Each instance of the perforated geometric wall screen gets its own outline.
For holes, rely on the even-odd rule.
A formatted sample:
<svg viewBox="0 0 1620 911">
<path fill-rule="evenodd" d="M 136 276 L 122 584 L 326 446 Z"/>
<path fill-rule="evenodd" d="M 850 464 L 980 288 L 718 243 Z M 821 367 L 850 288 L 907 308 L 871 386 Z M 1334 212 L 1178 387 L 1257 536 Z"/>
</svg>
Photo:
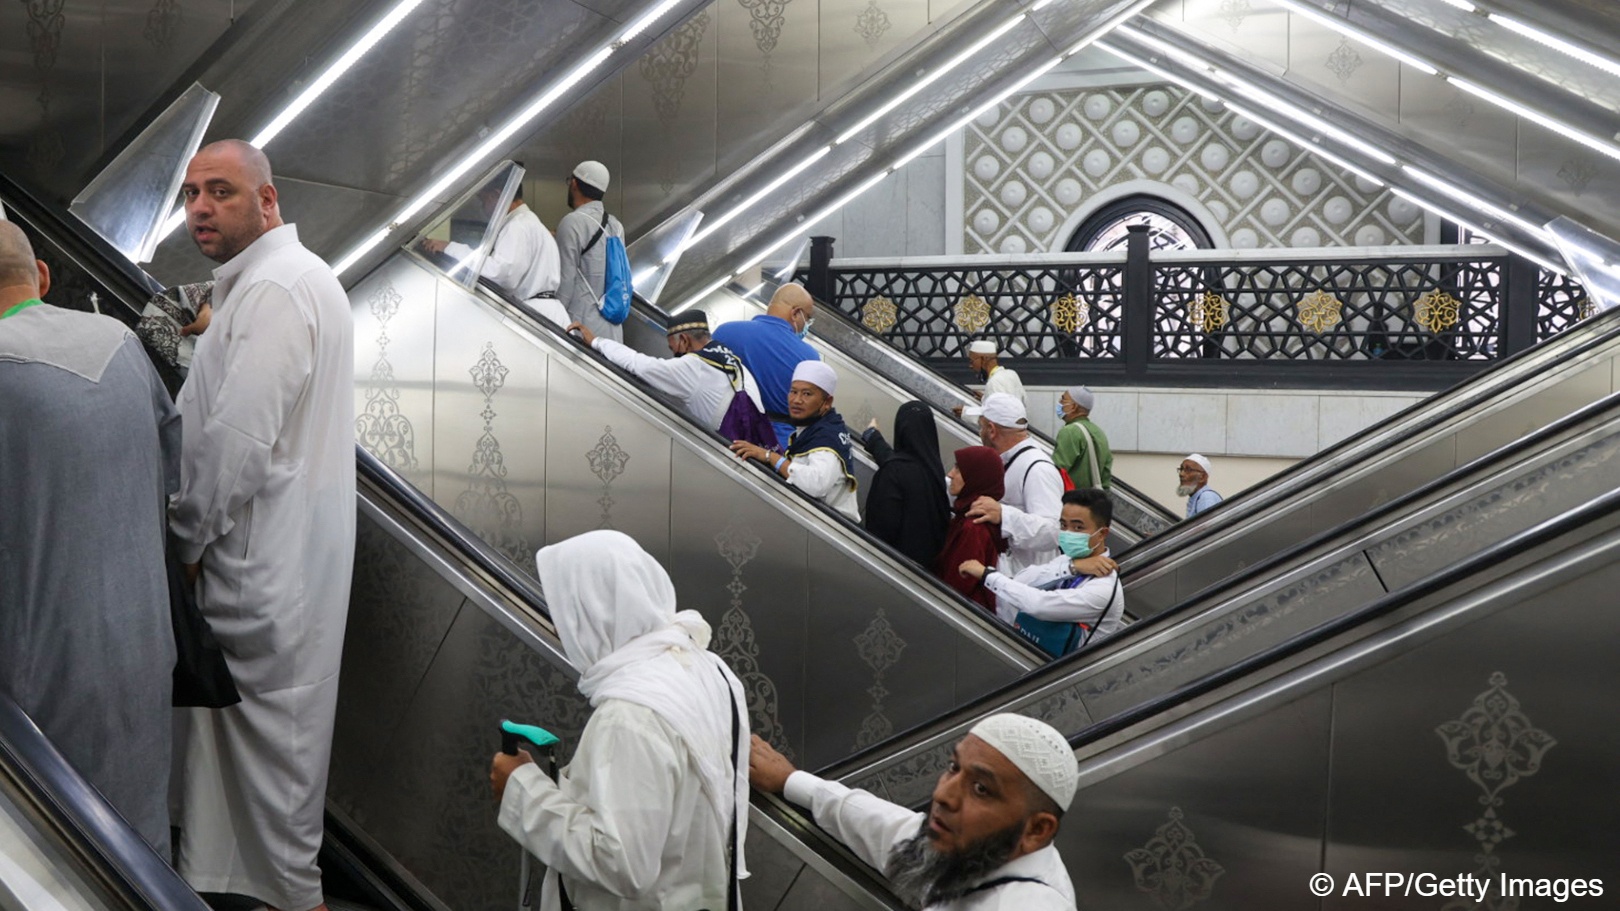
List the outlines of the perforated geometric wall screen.
<svg viewBox="0 0 1620 911">
<path fill-rule="evenodd" d="M 1215 103 L 1175 86 L 1040 91 L 1016 96 L 966 126 L 963 138 L 963 253 L 972 254 L 1062 251 L 1077 215 L 1092 209 L 1098 195 L 1127 183 L 1153 193 L 1152 184 L 1173 189 L 1165 197 L 1188 204 L 1214 236 L 1237 248 L 1415 244 L 1425 242 L 1425 223 L 1420 208 L 1306 151 Z"/>
</svg>

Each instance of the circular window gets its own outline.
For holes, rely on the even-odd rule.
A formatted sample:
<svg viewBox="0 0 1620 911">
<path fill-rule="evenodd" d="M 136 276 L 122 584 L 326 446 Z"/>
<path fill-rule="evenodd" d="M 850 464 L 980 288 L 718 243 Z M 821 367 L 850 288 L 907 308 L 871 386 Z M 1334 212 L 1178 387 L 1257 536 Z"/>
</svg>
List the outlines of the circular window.
<svg viewBox="0 0 1620 911">
<path fill-rule="evenodd" d="M 1109 203 L 1090 216 L 1072 235 L 1064 249 L 1068 252 L 1088 252 L 1121 249 L 1125 246 L 1129 227 L 1136 225 L 1146 225 L 1148 229 L 1149 249 L 1154 250 L 1207 249 L 1214 246 L 1207 232 L 1189 212 L 1167 201 L 1148 195 L 1134 195 Z"/>
</svg>

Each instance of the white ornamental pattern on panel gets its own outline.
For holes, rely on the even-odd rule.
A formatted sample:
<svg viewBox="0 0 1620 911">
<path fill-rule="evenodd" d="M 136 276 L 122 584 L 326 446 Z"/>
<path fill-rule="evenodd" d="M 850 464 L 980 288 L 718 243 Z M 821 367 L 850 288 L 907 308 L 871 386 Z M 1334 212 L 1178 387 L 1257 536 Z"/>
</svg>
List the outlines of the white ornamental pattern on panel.
<svg viewBox="0 0 1620 911">
<path fill-rule="evenodd" d="M 743 597 L 748 587 L 743 580 L 744 569 L 757 555 L 763 541 L 739 515 L 735 514 L 714 539 L 720 555 L 731 567 L 731 580 L 726 587 L 731 599 L 714 636 L 713 650 L 723 658 L 742 683 L 750 713 L 750 730 L 769 742 L 786 756 L 792 758 L 793 752 L 780 719 L 778 697 L 775 684 L 759 665 L 759 647 L 751 618 L 744 608 Z"/>
<path fill-rule="evenodd" d="M 1154 182 L 1197 200 L 1235 248 L 1344 245 L 1421 244 L 1425 225 L 1419 207 L 1298 147 L 1224 107 L 1173 86 L 1146 86 L 1128 89 L 1043 91 L 1017 96 L 970 123 L 963 132 L 963 251 L 968 254 L 1013 254 L 1062 250 L 1068 239 L 1060 234 L 1066 221 L 1096 195 L 1126 182 Z"/>
</svg>

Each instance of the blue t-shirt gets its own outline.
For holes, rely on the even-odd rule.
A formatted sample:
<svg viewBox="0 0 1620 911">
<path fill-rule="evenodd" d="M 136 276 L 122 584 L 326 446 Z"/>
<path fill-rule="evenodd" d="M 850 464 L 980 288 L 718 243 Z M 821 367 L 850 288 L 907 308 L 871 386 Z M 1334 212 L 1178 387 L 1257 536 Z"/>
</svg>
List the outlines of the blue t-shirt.
<svg viewBox="0 0 1620 911">
<path fill-rule="evenodd" d="M 1222 496 L 1206 485 L 1193 494 L 1188 500 L 1186 518 L 1191 518 L 1223 501 Z"/>
<path fill-rule="evenodd" d="M 776 415 L 787 415 L 787 396 L 796 366 L 804 360 L 819 360 L 819 354 L 806 342 L 798 338 L 791 324 L 782 318 L 768 315 L 760 315 L 746 321 L 733 321 L 722 324 L 712 332 L 713 339 L 737 354 L 755 378 L 766 411 Z"/>
</svg>

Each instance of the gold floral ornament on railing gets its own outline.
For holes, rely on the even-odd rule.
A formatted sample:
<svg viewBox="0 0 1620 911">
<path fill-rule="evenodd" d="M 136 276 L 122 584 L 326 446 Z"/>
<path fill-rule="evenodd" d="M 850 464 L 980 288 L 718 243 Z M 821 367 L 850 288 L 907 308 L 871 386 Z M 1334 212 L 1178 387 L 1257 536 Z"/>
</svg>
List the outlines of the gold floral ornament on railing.
<svg viewBox="0 0 1620 911">
<path fill-rule="evenodd" d="M 1189 302 L 1186 317 L 1189 324 L 1206 334 L 1214 333 L 1226 325 L 1230 317 L 1230 303 L 1223 297 L 1212 292 L 1207 292 Z"/>
<path fill-rule="evenodd" d="M 1460 319 L 1461 302 L 1444 291 L 1434 290 L 1423 294 L 1414 304 L 1414 320 L 1418 326 L 1432 334 L 1438 334 L 1456 325 Z"/>
<path fill-rule="evenodd" d="M 1300 300 L 1297 305 L 1297 319 L 1303 328 L 1320 335 L 1341 322 L 1343 305 L 1340 300 L 1324 291 L 1318 291 Z"/>
<path fill-rule="evenodd" d="M 1071 293 L 1062 296 L 1051 304 L 1050 320 L 1055 327 L 1065 334 L 1074 335 L 1089 323 L 1089 303 L 1078 299 Z"/>
<path fill-rule="evenodd" d="M 880 335 L 886 333 L 896 325 L 898 313 L 896 305 L 889 298 L 880 295 L 869 299 L 862 310 L 862 324 L 870 330 Z"/>
<path fill-rule="evenodd" d="M 1577 320 L 1586 320 L 1596 316 L 1599 312 L 1599 308 L 1589 295 L 1582 294 L 1576 302 Z"/>
<path fill-rule="evenodd" d="M 977 295 L 971 294 L 959 301 L 955 309 L 953 320 L 954 325 L 963 332 L 972 335 L 980 332 L 990 324 L 991 311 L 989 304 Z"/>
</svg>

